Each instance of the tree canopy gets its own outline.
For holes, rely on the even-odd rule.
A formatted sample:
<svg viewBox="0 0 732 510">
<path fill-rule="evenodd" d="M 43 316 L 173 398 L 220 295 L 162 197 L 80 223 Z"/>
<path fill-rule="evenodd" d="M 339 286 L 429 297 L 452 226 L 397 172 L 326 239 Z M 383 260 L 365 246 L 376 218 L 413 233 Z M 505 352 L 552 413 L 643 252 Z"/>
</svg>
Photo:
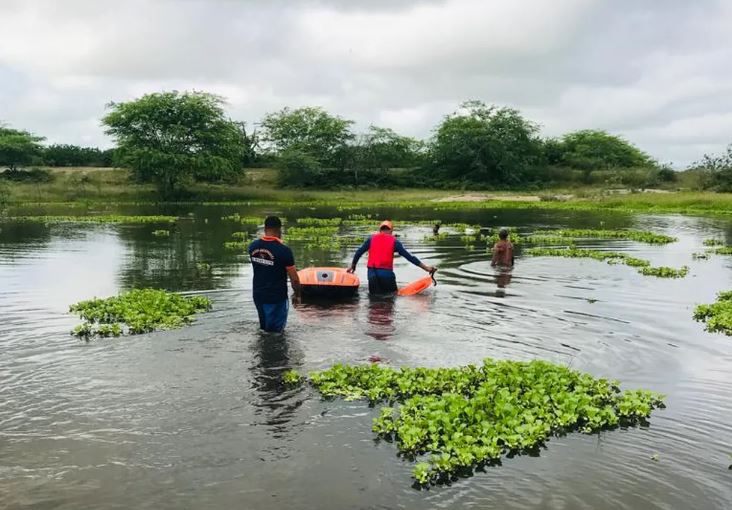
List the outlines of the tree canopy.
<svg viewBox="0 0 732 510">
<path fill-rule="evenodd" d="M 320 107 L 305 107 L 295 109 L 285 108 L 277 112 L 271 113 L 265 116 L 261 123 L 263 130 L 261 137 L 263 141 L 267 143 L 278 153 L 289 151 L 297 151 L 308 155 L 316 160 L 319 165 L 326 167 L 343 167 L 345 163 L 345 153 L 347 146 L 354 136 L 350 129 L 354 122 L 330 114 Z"/>
<path fill-rule="evenodd" d="M 4 166 L 11 171 L 15 171 L 20 167 L 33 163 L 39 156 L 42 150 L 40 143 L 44 138 L 33 134 L 27 131 L 13 129 L 0 125 L 0 166 Z"/>
<path fill-rule="evenodd" d="M 728 144 L 725 152 L 717 155 L 711 154 L 705 154 L 701 161 L 697 162 L 693 166 L 696 171 L 701 172 L 702 181 L 702 187 L 707 188 L 712 188 L 718 191 L 727 192 L 732 192 L 732 144 Z"/>
<path fill-rule="evenodd" d="M 44 148 L 42 152 L 43 163 L 50 166 L 63 167 L 74 167 L 91 166 L 108 167 L 113 165 L 113 149 L 101 150 L 98 148 L 88 147 L 84 147 L 68 144 L 53 144 Z"/>
<path fill-rule="evenodd" d="M 393 168 L 409 168 L 417 166 L 422 163 L 423 150 L 424 144 L 416 139 L 398 134 L 392 129 L 379 127 L 371 125 L 367 132 L 357 138 L 357 163 L 364 168 L 371 169 L 385 170 Z"/>
<path fill-rule="evenodd" d="M 539 159 L 541 151 L 541 144 L 537 135 L 538 125 L 526 119 L 516 109 L 488 106 L 480 101 L 470 101 L 462 104 L 458 111 L 445 117 L 436 130 L 431 149 L 432 161 L 436 172 L 448 179 L 467 181 L 486 184 L 515 183 L 522 181 L 532 165 Z"/>
<path fill-rule="evenodd" d="M 545 149 L 547 159 L 550 164 L 556 164 L 584 170 L 588 169 L 615 168 L 649 167 L 654 165 L 653 160 L 646 154 L 623 138 L 598 130 L 581 130 L 564 135 L 560 140 L 548 140 Z"/>
<path fill-rule="evenodd" d="M 133 101 L 109 104 L 111 111 L 102 119 L 107 133 L 115 138 L 118 148 L 117 154 L 120 161 L 129 166 L 140 180 L 155 182 L 163 194 L 170 195 L 179 192 L 189 180 L 196 178 L 206 180 L 221 180 L 239 173 L 246 153 L 246 135 L 241 124 L 233 122 L 224 115 L 222 98 L 203 92 L 181 92 L 174 91 L 149 94 Z"/>
</svg>

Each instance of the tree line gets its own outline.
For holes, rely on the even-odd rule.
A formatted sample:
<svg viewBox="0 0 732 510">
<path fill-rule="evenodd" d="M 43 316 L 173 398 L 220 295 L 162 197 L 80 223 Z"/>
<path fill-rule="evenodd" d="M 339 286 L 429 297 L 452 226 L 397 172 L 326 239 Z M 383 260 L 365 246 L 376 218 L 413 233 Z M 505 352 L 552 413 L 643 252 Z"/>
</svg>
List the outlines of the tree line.
<svg viewBox="0 0 732 510">
<path fill-rule="evenodd" d="M 151 93 L 132 101 L 111 104 L 102 120 L 106 133 L 116 141 L 116 148 L 105 151 L 68 145 L 42 146 L 43 138 L 28 132 L 0 126 L 0 163 L 11 175 L 24 165 L 41 164 L 52 166 L 122 166 L 130 168 L 138 181 L 156 183 L 165 196 L 177 195 L 191 182 L 230 182 L 236 180 L 247 166 L 275 166 L 282 186 L 323 188 L 380 186 L 501 188 L 539 186 L 568 182 L 592 183 L 597 175 L 619 179 L 618 184 L 646 186 L 674 179 L 677 174 L 623 138 L 598 130 L 579 130 L 557 138 L 542 138 L 538 126 L 515 109 L 470 100 L 443 118 L 427 141 L 401 135 L 388 128 L 372 126 L 360 133 L 354 132 L 354 122 L 317 107 L 287 108 L 265 115 L 253 130 L 225 115 L 223 98 L 204 92 L 170 92 Z M 705 188 L 732 191 L 732 144 L 723 155 L 706 155 L 694 166 L 704 176 Z"/>
</svg>

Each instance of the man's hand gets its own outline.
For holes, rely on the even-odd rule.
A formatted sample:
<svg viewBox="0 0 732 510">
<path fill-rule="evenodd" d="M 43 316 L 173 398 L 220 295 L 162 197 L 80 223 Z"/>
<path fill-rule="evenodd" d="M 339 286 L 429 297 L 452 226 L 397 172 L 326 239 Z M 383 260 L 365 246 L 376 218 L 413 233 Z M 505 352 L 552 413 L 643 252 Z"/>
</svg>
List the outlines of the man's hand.
<svg viewBox="0 0 732 510">
<path fill-rule="evenodd" d="M 356 267 L 352 266 L 347 269 L 347 273 L 351 274 L 355 272 L 355 268 Z"/>
<path fill-rule="evenodd" d="M 435 266 L 425 265 L 427 264 L 422 264 L 422 269 L 431 274 L 437 271 L 437 269 Z"/>
</svg>

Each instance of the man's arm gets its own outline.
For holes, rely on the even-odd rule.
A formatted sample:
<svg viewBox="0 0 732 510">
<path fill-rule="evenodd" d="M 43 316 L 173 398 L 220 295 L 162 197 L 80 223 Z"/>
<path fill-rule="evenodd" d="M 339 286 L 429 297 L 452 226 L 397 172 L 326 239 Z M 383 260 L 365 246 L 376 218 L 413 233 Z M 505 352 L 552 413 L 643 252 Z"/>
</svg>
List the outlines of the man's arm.
<svg viewBox="0 0 732 510">
<path fill-rule="evenodd" d="M 395 251 L 411 263 L 417 266 L 430 273 L 436 271 L 436 267 L 427 265 L 421 262 L 418 258 L 407 251 L 398 239 L 395 243 Z"/>
<path fill-rule="evenodd" d="M 369 236 L 364 242 L 357 250 L 354 255 L 350 268 L 347 270 L 350 272 L 354 272 L 356 268 L 358 262 L 362 255 L 368 251 L 370 247 L 370 243 L 371 237 Z"/>
<path fill-rule="evenodd" d="M 491 266 L 495 267 L 497 265 L 499 257 L 499 253 L 497 245 L 494 245 L 492 252 L 494 252 L 493 253 L 491 261 Z"/>
<path fill-rule="evenodd" d="M 290 279 L 291 285 L 293 290 L 296 295 L 299 295 L 300 291 L 300 282 L 299 278 L 295 264 L 294 255 L 291 249 L 287 248 L 285 257 L 284 261 L 286 272 Z"/>
<path fill-rule="evenodd" d="M 286 268 L 287 273 L 290 279 L 291 285 L 294 293 L 299 295 L 301 286 L 298 273 L 296 267 L 293 265 Z"/>
</svg>

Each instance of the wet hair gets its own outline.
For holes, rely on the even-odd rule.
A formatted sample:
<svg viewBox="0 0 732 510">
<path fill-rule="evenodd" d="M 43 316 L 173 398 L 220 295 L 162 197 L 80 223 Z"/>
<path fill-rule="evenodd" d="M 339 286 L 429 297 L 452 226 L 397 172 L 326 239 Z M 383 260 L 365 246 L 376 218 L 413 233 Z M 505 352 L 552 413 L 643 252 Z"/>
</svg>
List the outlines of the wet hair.
<svg viewBox="0 0 732 510">
<path fill-rule="evenodd" d="M 279 217 L 275 216 L 269 216 L 264 220 L 264 225 L 265 229 L 279 229 L 282 227 L 282 223 Z"/>
<path fill-rule="evenodd" d="M 508 239 L 509 233 L 508 229 L 506 228 L 501 228 L 499 231 L 499 239 L 504 240 Z"/>
</svg>

